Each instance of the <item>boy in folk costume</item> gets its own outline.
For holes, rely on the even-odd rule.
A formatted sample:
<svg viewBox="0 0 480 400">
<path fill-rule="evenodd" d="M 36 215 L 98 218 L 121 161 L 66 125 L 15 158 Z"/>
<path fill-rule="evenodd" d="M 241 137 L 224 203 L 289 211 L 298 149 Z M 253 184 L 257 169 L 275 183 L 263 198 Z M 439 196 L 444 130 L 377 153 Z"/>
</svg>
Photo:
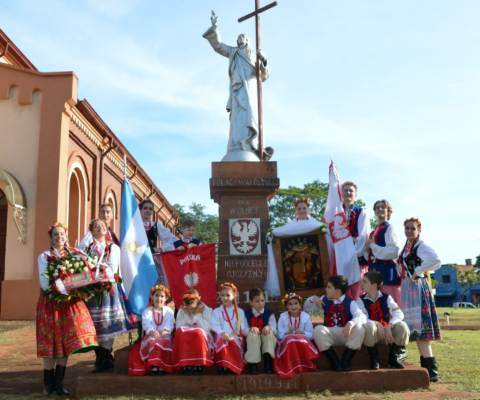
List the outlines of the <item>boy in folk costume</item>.
<svg viewBox="0 0 480 400">
<path fill-rule="evenodd" d="M 170 293 L 169 289 L 162 285 L 155 285 L 150 291 L 150 301 L 148 306 L 142 314 L 142 319 L 143 329 L 147 334 L 131 351 L 129 357 L 129 375 L 134 376 L 149 375 L 163 375 L 174 372 L 174 369 L 171 361 L 172 353 L 172 338 L 171 334 L 174 327 L 174 315 L 172 309 L 166 305 L 170 297 Z"/>
<path fill-rule="evenodd" d="M 297 293 L 288 293 L 282 301 L 288 311 L 281 314 L 278 323 L 278 333 L 279 345 L 276 352 L 275 371 L 282 379 L 290 378 L 301 372 L 311 372 L 316 370 L 316 365 L 313 360 L 319 358 L 320 354 L 311 341 L 313 337 L 313 326 L 309 315 L 301 309 L 302 298 Z"/>
<path fill-rule="evenodd" d="M 263 290 L 256 287 L 249 292 L 249 301 L 251 308 L 245 311 L 246 320 L 250 328 L 247 337 L 247 350 L 245 354 L 245 359 L 248 364 L 248 370 L 250 374 L 258 374 L 258 363 L 261 361 L 262 353 L 264 357 L 264 363 L 265 373 L 269 374 L 273 373 L 272 362 L 275 355 L 275 348 L 277 343 L 276 336 L 276 322 L 274 312 L 265 307 L 265 294 Z"/>
<path fill-rule="evenodd" d="M 365 336 L 363 344 L 367 347 L 370 358 L 370 369 L 375 370 L 380 368 L 378 357 L 377 341 L 383 340 L 389 345 L 389 366 L 400 369 L 404 368 L 397 358 L 397 353 L 402 346 L 407 346 L 410 333 L 407 325 L 403 322 L 404 314 L 391 296 L 379 290 L 383 283 L 382 275 L 378 272 L 366 272 L 362 281 L 362 289 L 365 293 L 357 299 L 357 304 L 362 311 L 367 316 L 367 321 L 364 326 L 365 332 Z"/>
<path fill-rule="evenodd" d="M 199 239 L 194 238 L 195 232 L 195 224 L 192 220 L 188 219 L 183 221 L 181 225 L 182 235 L 182 239 L 178 240 L 173 243 L 174 247 L 179 251 L 182 251 L 186 249 L 190 249 L 193 247 L 202 245 Z"/>
<path fill-rule="evenodd" d="M 213 311 L 212 316 L 212 324 L 211 329 L 216 334 L 215 341 L 214 361 L 219 367 L 219 374 L 223 375 L 232 373 L 241 374 L 246 365 L 243 355 L 243 337 L 248 335 L 249 328 L 245 318 L 244 311 L 238 307 L 235 298 L 238 292 L 236 286 L 232 283 L 227 282 L 220 285 L 219 289 L 222 305 Z"/>
<path fill-rule="evenodd" d="M 326 288 L 326 295 L 321 297 L 313 296 L 307 299 L 304 306 L 306 312 L 318 311 L 323 308 L 325 313 L 324 320 L 324 325 L 320 325 L 315 328 L 313 334 L 316 345 L 327 357 L 331 365 L 332 371 L 350 371 L 351 367 L 350 363 L 357 350 L 361 348 L 365 335 L 365 331 L 362 325 L 366 322 L 366 318 L 356 303 L 353 299 L 345 295 L 348 285 L 347 279 L 344 276 L 338 275 L 329 278 Z M 332 346 L 345 346 L 346 348 L 340 361 Z"/>
<path fill-rule="evenodd" d="M 214 365 L 212 356 L 214 345 L 213 339 L 210 334 L 211 326 L 212 309 L 203 303 L 199 294 L 196 290 L 192 289 L 186 291 L 183 297 L 183 303 L 178 312 L 176 319 L 176 331 L 172 357 L 172 362 L 178 370 L 181 368 L 183 375 L 201 375 L 203 372 L 202 365 L 209 367 Z"/>
</svg>

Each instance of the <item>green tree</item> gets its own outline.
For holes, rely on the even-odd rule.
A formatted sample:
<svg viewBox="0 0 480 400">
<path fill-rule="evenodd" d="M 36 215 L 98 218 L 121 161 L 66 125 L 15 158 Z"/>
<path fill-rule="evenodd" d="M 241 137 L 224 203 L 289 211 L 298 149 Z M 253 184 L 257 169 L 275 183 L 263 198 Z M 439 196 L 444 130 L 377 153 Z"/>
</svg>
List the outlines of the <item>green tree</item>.
<svg viewBox="0 0 480 400">
<path fill-rule="evenodd" d="M 471 270 L 463 271 L 458 271 L 457 276 L 462 288 L 464 288 L 464 290 L 461 296 L 460 303 L 460 307 L 466 294 L 477 282 L 480 282 L 480 275 L 478 275 L 475 271 L 475 269 L 469 269 Z"/>
<path fill-rule="evenodd" d="M 181 234 L 181 220 L 190 219 L 195 223 L 195 237 L 200 240 L 203 244 L 212 243 L 217 243 L 218 241 L 219 220 L 217 215 L 209 214 L 205 213 L 205 206 L 193 202 L 188 208 L 188 212 L 183 205 L 176 204 L 173 206 L 177 211 L 181 217 L 180 224 L 176 226 L 176 232 Z"/>
<path fill-rule="evenodd" d="M 480 256 L 479 254 L 476 258 L 476 261 L 473 267 L 474 267 L 475 273 L 478 275 L 480 275 Z"/>
<path fill-rule="evenodd" d="M 281 188 L 278 190 L 274 198 L 270 201 L 269 208 L 272 228 L 284 225 L 295 217 L 295 213 L 294 200 L 300 197 L 306 197 L 311 201 L 310 210 L 310 214 L 312 218 L 322 221 L 325 212 L 325 208 L 328 194 L 329 185 L 318 180 L 314 180 L 313 182 L 305 184 L 303 188 L 291 186 L 285 189 Z M 359 199 L 354 203 L 361 207 L 366 205 Z"/>
</svg>

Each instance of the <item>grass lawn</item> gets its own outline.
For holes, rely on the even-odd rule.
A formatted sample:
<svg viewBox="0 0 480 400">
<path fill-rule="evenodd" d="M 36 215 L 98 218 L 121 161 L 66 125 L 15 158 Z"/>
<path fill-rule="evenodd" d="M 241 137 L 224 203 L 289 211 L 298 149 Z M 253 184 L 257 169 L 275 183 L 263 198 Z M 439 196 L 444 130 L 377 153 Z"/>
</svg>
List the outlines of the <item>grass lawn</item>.
<svg viewBox="0 0 480 400">
<path fill-rule="evenodd" d="M 442 326 L 446 325 L 444 317 L 444 313 L 447 312 L 450 314 L 450 325 L 463 325 L 461 326 L 470 325 L 475 325 L 480 326 L 480 308 L 472 309 L 474 308 L 459 308 L 441 307 L 437 309 L 438 315 Z"/>
</svg>

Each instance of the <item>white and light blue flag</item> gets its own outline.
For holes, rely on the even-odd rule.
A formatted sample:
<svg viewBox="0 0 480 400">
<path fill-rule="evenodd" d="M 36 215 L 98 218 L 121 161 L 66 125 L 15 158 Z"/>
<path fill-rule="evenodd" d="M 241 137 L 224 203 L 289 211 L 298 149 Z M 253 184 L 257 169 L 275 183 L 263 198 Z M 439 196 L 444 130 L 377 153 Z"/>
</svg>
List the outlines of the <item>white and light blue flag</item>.
<svg viewBox="0 0 480 400">
<path fill-rule="evenodd" d="M 158 275 L 154 262 L 146 233 L 136 198 L 130 183 L 125 178 L 122 192 L 120 240 L 121 248 L 121 270 L 124 288 L 133 308 L 133 312 L 138 315 L 141 315 L 147 306 L 149 300 L 150 290 L 156 283 Z"/>
</svg>

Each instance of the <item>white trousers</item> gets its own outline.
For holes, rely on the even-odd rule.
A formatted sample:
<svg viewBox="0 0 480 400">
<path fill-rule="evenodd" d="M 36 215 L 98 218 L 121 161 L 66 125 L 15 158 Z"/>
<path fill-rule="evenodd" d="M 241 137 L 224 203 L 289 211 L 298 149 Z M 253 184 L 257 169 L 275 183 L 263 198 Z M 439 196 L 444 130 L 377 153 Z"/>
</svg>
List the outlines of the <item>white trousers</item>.
<svg viewBox="0 0 480 400">
<path fill-rule="evenodd" d="M 245 354 L 245 360 L 249 363 L 255 364 L 260 362 L 262 358 L 262 354 L 269 353 L 274 359 L 275 353 L 275 349 L 277 342 L 275 335 L 271 332 L 267 335 L 258 335 L 250 331 L 246 339 L 247 345 L 247 351 Z"/>
</svg>

